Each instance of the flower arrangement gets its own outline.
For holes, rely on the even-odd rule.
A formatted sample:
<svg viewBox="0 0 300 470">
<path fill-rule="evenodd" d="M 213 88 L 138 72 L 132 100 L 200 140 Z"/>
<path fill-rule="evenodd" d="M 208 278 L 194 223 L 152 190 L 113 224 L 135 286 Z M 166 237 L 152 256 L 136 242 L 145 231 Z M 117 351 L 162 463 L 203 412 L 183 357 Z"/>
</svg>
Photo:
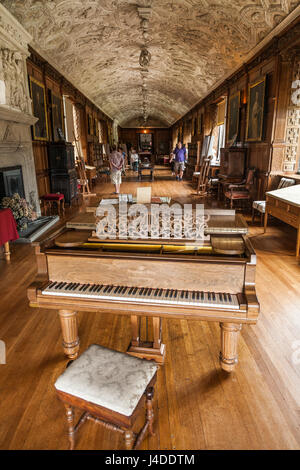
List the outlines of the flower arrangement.
<svg viewBox="0 0 300 470">
<path fill-rule="evenodd" d="M 12 197 L 4 197 L 1 202 L 1 208 L 10 208 L 16 221 L 18 231 L 25 230 L 29 221 L 32 221 L 36 219 L 36 214 L 31 206 L 27 202 L 24 198 L 21 198 L 19 194 L 15 193 Z"/>
</svg>

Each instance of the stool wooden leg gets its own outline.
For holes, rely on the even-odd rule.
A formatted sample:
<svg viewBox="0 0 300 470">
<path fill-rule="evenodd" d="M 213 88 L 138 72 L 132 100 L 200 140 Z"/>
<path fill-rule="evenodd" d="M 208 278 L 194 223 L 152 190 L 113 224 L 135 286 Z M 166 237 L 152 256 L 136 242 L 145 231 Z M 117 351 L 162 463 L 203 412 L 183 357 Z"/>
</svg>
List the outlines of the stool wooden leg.
<svg viewBox="0 0 300 470">
<path fill-rule="evenodd" d="M 75 359 L 78 355 L 79 349 L 79 342 L 77 320 L 77 312 L 65 310 L 60 310 L 59 313 L 61 324 L 63 340 L 63 346 L 65 354 L 71 359 Z"/>
<path fill-rule="evenodd" d="M 68 426 L 68 437 L 70 444 L 70 450 L 74 450 L 75 444 L 75 434 L 74 415 L 74 409 L 72 406 L 65 404 L 64 405 L 66 410 L 66 414 Z"/>
<path fill-rule="evenodd" d="M 6 261 L 8 261 L 9 263 L 10 259 L 10 253 L 9 242 L 5 242 L 7 243 L 4 243 L 4 253 Z"/>
<path fill-rule="evenodd" d="M 146 392 L 146 418 L 149 424 L 149 432 L 151 436 L 154 436 L 155 435 L 153 431 L 154 414 L 153 409 L 153 403 L 154 389 L 153 387 L 149 387 Z"/>
<path fill-rule="evenodd" d="M 127 430 L 126 432 L 125 430 L 124 436 L 125 440 L 125 444 L 126 450 L 132 450 L 134 438 L 133 432 L 131 430 Z"/>
</svg>

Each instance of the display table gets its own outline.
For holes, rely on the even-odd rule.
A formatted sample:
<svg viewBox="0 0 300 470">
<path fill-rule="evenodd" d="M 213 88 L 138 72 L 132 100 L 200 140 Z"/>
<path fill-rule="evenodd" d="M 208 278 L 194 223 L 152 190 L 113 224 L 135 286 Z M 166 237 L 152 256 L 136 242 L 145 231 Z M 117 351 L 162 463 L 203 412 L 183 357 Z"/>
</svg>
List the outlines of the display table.
<svg viewBox="0 0 300 470">
<path fill-rule="evenodd" d="M 268 214 L 273 216 L 292 226 L 297 229 L 296 256 L 299 257 L 300 245 L 300 185 L 295 185 L 272 191 L 266 192 L 266 207 L 264 223 L 264 232 L 266 232 L 268 219 Z"/>
<path fill-rule="evenodd" d="M 0 210 L 0 246 L 4 245 L 5 260 L 10 261 L 10 255 L 9 242 L 18 239 L 19 237 L 17 230 L 16 222 L 13 216 L 11 209 L 6 209 Z"/>
</svg>

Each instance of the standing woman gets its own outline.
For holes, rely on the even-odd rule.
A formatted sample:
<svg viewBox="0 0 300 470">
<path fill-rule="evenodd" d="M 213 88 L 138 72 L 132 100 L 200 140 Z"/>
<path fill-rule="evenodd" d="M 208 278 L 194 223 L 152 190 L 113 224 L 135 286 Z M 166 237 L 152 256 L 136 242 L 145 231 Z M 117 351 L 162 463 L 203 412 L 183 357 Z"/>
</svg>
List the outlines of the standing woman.
<svg viewBox="0 0 300 470">
<path fill-rule="evenodd" d="M 112 151 L 109 157 L 109 161 L 111 173 L 111 181 L 115 186 L 115 194 L 119 194 L 120 190 L 121 179 L 121 175 L 124 162 L 122 154 L 117 151 L 117 149 L 116 145 L 112 145 Z"/>
</svg>

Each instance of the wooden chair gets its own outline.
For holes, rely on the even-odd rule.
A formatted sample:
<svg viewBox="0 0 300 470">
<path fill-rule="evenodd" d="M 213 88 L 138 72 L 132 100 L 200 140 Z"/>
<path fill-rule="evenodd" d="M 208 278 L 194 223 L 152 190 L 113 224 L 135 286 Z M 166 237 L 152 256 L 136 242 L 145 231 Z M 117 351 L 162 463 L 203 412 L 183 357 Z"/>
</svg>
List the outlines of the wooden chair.
<svg viewBox="0 0 300 470">
<path fill-rule="evenodd" d="M 87 419 L 103 425 L 107 428 L 124 434 L 126 449 L 136 449 L 141 443 L 148 428 L 151 436 L 153 433 L 153 426 L 154 416 L 152 403 L 158 367 L 154 362 L 138 358 L 125 353 L 118 352 L 95 344 L 89 347 L 79 358 L 71 362 L 67 368 L 55 383 L 56 393 L 65 406 L 68 425 L 68 435 L 71 451 L 75 446 L 75 434 Z M 138 434 L 133 433 L 133 426 L 146 399 L 146 422 Z M 81 410 L 82 414 L 76 425 L 74 423 L 74 409 Z"/>
<path fill-rule="evenodd" d="M 252 185 L 253 187 L 256 170 L 256 168 L 248 168 L 246 179 L 240 183 L 234 184 L 229 184 L 228 189 L 224 191 L 225 198 L 230 199 L 230 207 L 233 208 L 233 201 L 239 201 L 243 200 L 249 201 L 252 199 L 251 190 Z"/>
<path fill-rule="evenodd" d="M 209 173 L 210 167 L 211 157 L 208 157 L 203 159 L 198 176 L 197 185 L 197 191 L 196 195 L 202 197 L 206 197 L 208 192 L 207 192 L 209 180 Z"/>
<path fill-rule="evenodd" d="M 263 221 L 265 212 L 266 205 L 266 201 L 262 200 L 264 201 L 253 201 L 252 208 L 252 223 L 254 223 L 255 215 L 255 211 L 259 212 L 261 215 L 261 225 L 263 225 Z M 294 179 L 282 177 L 277 188 L 275 189 L 280 189 L 294 185 L 296 183 Z"/>
</svg>

